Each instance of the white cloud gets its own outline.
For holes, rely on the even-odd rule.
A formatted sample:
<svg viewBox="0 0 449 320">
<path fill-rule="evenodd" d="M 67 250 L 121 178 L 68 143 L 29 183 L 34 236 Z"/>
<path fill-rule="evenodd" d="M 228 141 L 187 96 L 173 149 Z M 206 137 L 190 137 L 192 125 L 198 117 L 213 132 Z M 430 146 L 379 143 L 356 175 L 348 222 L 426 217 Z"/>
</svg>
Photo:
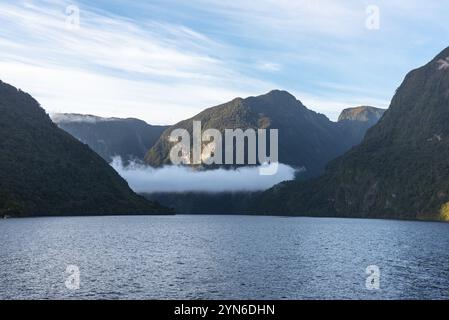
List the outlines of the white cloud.
<svg viewBox="0 0 449 320">
<path fill-rule="evenodd" d="M 234 1 L 208 0 L 157 2 L 121 2 L 114 6 L 118 13 L 125 5 L 134 18 L 120 16 L 99 8 L 81 5 L 81 29 L 67 30 L 65 22 L 65 8 L 77 1 L 49 0 L 5 1 L 0 3 L 0 79 L 19 87 L 35 96 L 49 112 L 70 112 L 95 114 L 106 117 L 136 117 L 155 124 L 170 124 L 192 116 L 207 107 L 223 103 L 237 97 L 255 96 L 276 88 L 289 90 L 308 107 L 335 119 L 341 109 L 359 104 L 369 104 L 385 107 L 405 73 L 428 59 L 422 48 L 430 52 L 439 47 L 437 35 L 446 31 L 444 15 L 447 5 L 440 3 L 424 4 L 418 0 L 377 1 L 381 12 L 381 29 L 375 33 L 365 29 L 366 7 L 371 1 L 338 0 L 262 0 L 255 3 L 251 0 Z M 335 83 L 330 86 L 320 86 L 320 82 Z M 421 23 L 414 25 L 418 18 Z"/>
<path fill-rule="evenodd" d="M 68 2 L 54 1 L 25 6 L 0 3 L 0 24 L 8 27 L 0 42 L 0 78 L 34 95 L 48 112 L 71 112 L 95 114 L 101 116 L 134 117 L 141 118 L 155 124 L 170 124 L 192 116 L 205 107 L 218 104 L 238 96 L 246 96 L 259 93 L 261 89 L 268 90 L 273 86 L 258 80 L 246 77 L 211 55 L 216 51 L 225 50 L 222 45 L 184 26 L 148 21 L 140 24 L 122 17 L 103 15 L 81 6 L 81 29 L 71 30 L 66 28 L 64 11 Z"/>
<path fill-rule="evenodd" d="M 203 108 L 220 102 L 224 99 L 233 99 L 236 92 L 227 88 L 215 87 L 205 88 L 194 83 L 190 84 L 175 82 L 170 85 L 125 79 L 72 68 L 56 67 L 39 67 L 24 63 L 8 62 L 0 62 L 0 68 L 3 80 L 31 93 L 48 111 L 57 113 L 68 112 L 91 114 L 106 117 L 134 117 L 143 119 L 153 124 L 163 123 L 174 123 L 183 118 L 189 118 Z M 185 100 L 182 104 L 179 100 Z"/>
<path fill-rule="evenodd" d="M 270 176 L 259 175 L 259 167 L 245 167 L 234 170 L 216 169 L 217 170 L 197 171 L 189 167 L 173 166 L 169 166 L 157 169 L 147 166 L 133 163 L 126 167 L 124 167 L 120 158 L 115 158 L 111 165 L 128 183 L 135 192 L 142 193 L 152 193 L 156 192 L 160 193 L 173 192 L 208 192 L 212 193 L 225 192 L 250 191 L 263 191 L 283 181 L 293 180 L 295 175 L 295 169 L 289 166 L 282 164 L 279 165 L 277 174 Z"/>
</svg>

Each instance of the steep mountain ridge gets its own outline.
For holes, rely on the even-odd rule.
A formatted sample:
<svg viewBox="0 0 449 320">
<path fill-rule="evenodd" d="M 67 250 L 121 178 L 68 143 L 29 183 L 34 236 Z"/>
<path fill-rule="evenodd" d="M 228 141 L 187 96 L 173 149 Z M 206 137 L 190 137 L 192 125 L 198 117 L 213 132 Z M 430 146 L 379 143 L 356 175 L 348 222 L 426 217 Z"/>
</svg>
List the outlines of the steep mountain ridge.
<svg viewBox="0 0 449 320">
<path fill-rule="evenodd" d="M 141 214 L 145 214 L 165 212 L 169 210 L 134 193 L 123 179 L 102 159 L 88 147 L 57 127 L 51 120 L 35 99 L 28 94 L 0 81 L 0 216 L 82 215 Z"/>
<path fill-rule="evenodd" d="M 396 218 L 447 220 L 449 216 L 449 128 L 447 124 L 449 118 L 449 47 L 425 65 L 410 72 L 405 78 L 392 100 L 391 105 L 379 122 L 368 131 L 363 142 L 341 157 L 331 162 L 324 175 L 307 183 L 290 182 L 279 185 L 264 193 L 259 202 L 259 208 L 266 212 L 275 210 L 279 213 L 299 215 Z"/>
<path fill-rule="evenodd" d="M 125 162 L 133 160 L 138 160 L 143 161 L 145 154 L 156 142 L 162 133 L 169 126 L 156 126 L 150 125 L 144 121 L 132 118 L 123 119 L 119 118 L 105 118 L 91 115 L 73 114 L 57 114 L 51 114 L 52 120 L 61 128 L 82 142 L 87 144 L 104 159 L 110 163 L 115 156 L 120 156 Z"/>
</svg>

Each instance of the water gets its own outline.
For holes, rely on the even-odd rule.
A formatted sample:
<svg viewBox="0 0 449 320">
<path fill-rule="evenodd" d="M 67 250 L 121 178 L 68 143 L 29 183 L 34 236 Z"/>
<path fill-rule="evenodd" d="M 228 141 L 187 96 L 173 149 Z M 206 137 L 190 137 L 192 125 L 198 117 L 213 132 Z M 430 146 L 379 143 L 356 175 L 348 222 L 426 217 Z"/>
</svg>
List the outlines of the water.
<svg viewBox="0 0 449 320">
<path fill-rule="evenodd" d="M 87 298 L 124 299 L 390 299 L 449 299 L 449 224 L 376 220 L 330 219 L 234 216 L 179 216 L 165 217 L 106 217 L 9 219 L 0 221 L 0 298 L 9 299 Z M 77 265 L 80 270 L 80 289 L 71 291 L 65 286 L 67 265 Z M 377 265 L 380 269 L 380 290 L 367 290 L 365 283 L 368 276 L 365 272 L 368 265 Z"/>
</svg>

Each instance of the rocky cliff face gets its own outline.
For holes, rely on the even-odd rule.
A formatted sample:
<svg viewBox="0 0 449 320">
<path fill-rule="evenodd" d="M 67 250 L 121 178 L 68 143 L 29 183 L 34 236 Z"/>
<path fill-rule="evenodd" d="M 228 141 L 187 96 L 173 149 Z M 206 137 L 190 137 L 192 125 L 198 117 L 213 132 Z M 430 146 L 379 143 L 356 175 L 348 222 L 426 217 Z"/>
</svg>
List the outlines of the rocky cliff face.
<svg viewBox="0 0 449 320">
<path fill-rule="evenodd" d="M 339 126 L 345 138 L 350 145 L 353 146 L 360 144 L 364 137 L 367 131 L 378 122 L 386 110 L 378 108 L 366 106 L 360 106 L 362 107 L 348 108 L 343 110 L 339 117 L 337 125 Z"/>
<path fill-rule="evenodd" d="M 320 174 L 328 162 L 346 151 L 356 144 L 360 142 L 369 126 L 358 121 L 336 123 L 331 121 L 325 116 L 308 109 L 298 100 L 286 91 L 275 90 L 263 95 L 244 99 L 238 98 L 222 105 L 207 109 L 194 117 L 181 122 L 167 129 L 156 144 L 150 149 L 145 158 L 147 163 L 157 167 L 163 165 L 171 164 L 169 156 L 172 145 L 169 141 L 169 135 L 175 128 L 183 128 L 192 133 L 193 121 L 201 121 L 203 130 L 211 128 L 218 129 L 223 133 L 225 129 L 279 129 L 279 158 L 280 162 L 299 168 L 307 169 L 301 176 L 306 177 L 312 177 Z"/>
<path fill-rule="evenodd" d="M 360 122 L 369 123 L 373 125 L 378 122 L 386 110 L 384 109 L 368 106 L 358 106 L 360 107 L 348 108 L 343 110 L 339 117 L 338 122 L 351 121 L 356 121 Z"/>
</svg>

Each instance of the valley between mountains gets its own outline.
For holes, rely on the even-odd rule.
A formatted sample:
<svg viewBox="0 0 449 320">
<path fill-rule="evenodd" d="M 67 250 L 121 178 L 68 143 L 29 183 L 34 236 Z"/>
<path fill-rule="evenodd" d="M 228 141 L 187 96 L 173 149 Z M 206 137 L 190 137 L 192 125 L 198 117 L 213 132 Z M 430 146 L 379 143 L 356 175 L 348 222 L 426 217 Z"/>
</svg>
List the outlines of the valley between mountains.
<svg viewBox="0 0 449 320">
<path fill-rule="evenodd" d="M 33 97 L 5 83 L 0 82 L 0 148 L 0 215 L 8 216 L 128 214 L 171 214 L 173 210 L 179 213 L 252 214 L 334 217 L 387 218 L 430 220 L 449 220 L 449 71 L 443 63 L 449 56 L 449 47 L 425 65 L 410 72 L 399 87 L 387 110 L 366 106 L 344 109 L 336 122 L 310 109 L 290 93 L 277 89 L 259 96 L 240 98 L 206 109 L 193 117 L 169 126 L 155 126 L 138 119 L 103 118 L 92 115 L 68 114 L 52 114 L 50 118 Z M 222 132 L 226 129 L 279 129 L 279 162 L 295 169 L 296 175 L 293 180 L 281 183 L 261 192 L 168 192 L 137 195 L 109 164 L 118 155 L 125 164 L 136 163 L 140 165 L 161 168 L 170 164 L 169 156 L 172 145 L 168 138 L 171 131 L 180 128 L 192 131 L 193 121 L 201 121 L 203 130 L 213 128 Z M 236 168 L 221 166 L 227 171 Z M 203 167 L 198 170 L 218 169 Z"/>
</svg>

